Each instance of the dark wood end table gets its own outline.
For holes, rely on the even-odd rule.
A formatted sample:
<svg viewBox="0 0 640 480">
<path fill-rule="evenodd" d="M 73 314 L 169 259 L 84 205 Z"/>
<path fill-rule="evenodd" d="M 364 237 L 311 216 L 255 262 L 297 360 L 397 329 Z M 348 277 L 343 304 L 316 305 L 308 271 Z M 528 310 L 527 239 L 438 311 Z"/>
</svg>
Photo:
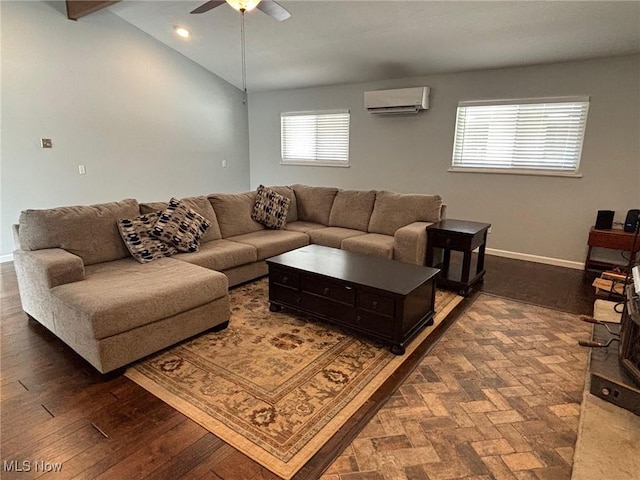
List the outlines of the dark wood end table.
<svg viewBox="0 0 640 480">
<path fill-rule="evenodd" d="M 473 285 L 482 281 L 485 273 L 484 262 L 487 234 L 492 224 L 460 220 L 446 219 L 427 227 L 427 243 L 426 266 L 434 266 L 434 248 L 440 248 L 444 251 L 442 264 L 438 266 L 442 271 L 437 283 L 441 287 L 458 291 L 460 295 L 468 296 Z M 450 258 L 452 250 L 463 252 L 462 270 L 459 274 L 450 270 Z M 476 272 L 471 279 L 470 277 L 472 251 L 479 247 Z"/>
</svg>

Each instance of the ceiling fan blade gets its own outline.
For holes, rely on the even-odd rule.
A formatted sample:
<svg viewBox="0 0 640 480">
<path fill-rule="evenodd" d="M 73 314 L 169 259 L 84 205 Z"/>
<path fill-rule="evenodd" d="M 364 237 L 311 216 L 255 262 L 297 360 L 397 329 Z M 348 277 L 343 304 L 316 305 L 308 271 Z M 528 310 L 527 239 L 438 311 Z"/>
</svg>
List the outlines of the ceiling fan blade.
<svg viewBox="0 0 640 480">
<path fill-rule="evenodd" d="M 274 0 L 263 0 L 255 7 L 270 16 L 279 21 L 284 21 L 291 17 L 291 14 L 283 7 Z"/>
<path fill-rule="evenodd" d="M 192 14 L 199 14 L 204 13 L 216 7 L 225 3 L 227 2 L 224 0 L 212 0 L 207 2 L 190 12 Z"/>
</svg>

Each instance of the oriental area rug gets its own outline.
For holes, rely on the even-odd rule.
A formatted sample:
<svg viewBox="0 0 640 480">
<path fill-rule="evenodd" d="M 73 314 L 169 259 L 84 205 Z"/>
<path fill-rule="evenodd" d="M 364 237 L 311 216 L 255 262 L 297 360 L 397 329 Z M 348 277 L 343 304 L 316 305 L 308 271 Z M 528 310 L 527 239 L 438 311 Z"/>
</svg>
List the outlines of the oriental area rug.
<svg viewBox="0 0 640 480">
<path fill-rule="evenodd" d="M 134 365 L 126 372 L 126 376 L 249 457 L 283 478 L 290 478 L 320 449 L 393 373 L 403 362 L 452 311 L 463 298 L 449 292 L 437 291 L 434 325 L 423 329 L 407 347 L 405 356 L 392 355 L 388 348 L 368 340 L 351 335 L 335 327 L 291 311 L 269 312 L 268 281 L 261 280 L 230 290 L 231 317 L 228 329 L 202 335 Z"/>
</svg>

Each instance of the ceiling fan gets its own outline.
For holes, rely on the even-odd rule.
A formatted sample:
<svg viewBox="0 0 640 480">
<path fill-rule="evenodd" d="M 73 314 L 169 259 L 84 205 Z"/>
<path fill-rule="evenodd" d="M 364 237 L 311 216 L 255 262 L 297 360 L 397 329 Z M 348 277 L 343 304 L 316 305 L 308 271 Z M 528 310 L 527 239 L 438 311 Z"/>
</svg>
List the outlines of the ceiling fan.
<svg viewBox="0 0 640 480">
<path fill-rule="evenodd" d="M 225 3 L 227 3 L 235 9 L 243 13 L 256 8 L 260 10 L 278 21 L 284 21 L 291 17 L 291 14 L 283 7 L 274 0 L 211 0 L 190 12 L 192 14 L 199 14 L 204 13 Z"/>
<path fill-rule="evenodd" d="M 291 17 L 291 14 L 283 7 L 274 0 L 211 0 L 190 12 L 192 14 L 199 14 L 204 13 L 225 3 L 227 3 L 232 7 L 241 13 L 241 40 L 242 62 L 242 81 L 243 101 L 246 105 L 247 99 L 246 72 L 246 52 L 244 26 L 244 18 L 245 12 L 257 8 L 278 21 L 284 21 Z"/>
</svg>

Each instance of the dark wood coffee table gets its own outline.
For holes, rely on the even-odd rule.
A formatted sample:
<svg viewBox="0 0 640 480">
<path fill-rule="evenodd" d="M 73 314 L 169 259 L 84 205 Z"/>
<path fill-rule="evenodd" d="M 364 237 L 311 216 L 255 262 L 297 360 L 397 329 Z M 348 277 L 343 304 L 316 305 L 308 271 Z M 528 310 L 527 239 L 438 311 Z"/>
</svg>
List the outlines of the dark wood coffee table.
<svg viewBox="0 0 640 480">
<path fill-rule="evenodd" d="M 277 311 L 283 306 L 313 315 L 327 321 L 365 335 L 390 346 L 393 354 L 402 355 L 408 342 L 425 326 L 433 324 L 435 297 L 435 280 L 439 273 L 439 269 L 403 263 L 379 257 L 353 253 L 338 249 L 315 245 L 311 245 L 268 259 L 270 310 Z"/>
</svg>

